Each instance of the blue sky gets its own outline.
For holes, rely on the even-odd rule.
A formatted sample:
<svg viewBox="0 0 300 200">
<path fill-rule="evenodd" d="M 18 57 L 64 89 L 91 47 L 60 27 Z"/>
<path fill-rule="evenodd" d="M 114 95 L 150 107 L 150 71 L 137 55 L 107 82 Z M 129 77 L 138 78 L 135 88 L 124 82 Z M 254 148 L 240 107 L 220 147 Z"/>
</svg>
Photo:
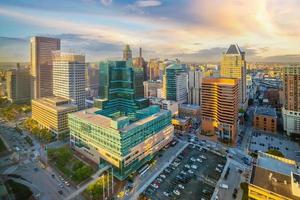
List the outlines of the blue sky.
<svg viewBox="0 0 300 200">
<path fill-rule="evenodd" d="M 86 53 L 87 60 L 92 61 L 120 58 L 122 49 L 125 44 L 130 44 L 136 56 L 139 45 L 143 47 L 145 57 L 179 58 L 188 61 L 218 61 L 222 52 L 232 43 L 237 43 L 246 51 L 248 59 L 252 61 L 300 61 L 300 0 L 255 0 L 249 1 L 237 0 L 97 0 L 8 0 L 0 0 L 0 61 L 29 61 L 29 40 L 31 36 L 37 35 L 62 38 L 62 49 L 72 49 Z"/>
</svg>

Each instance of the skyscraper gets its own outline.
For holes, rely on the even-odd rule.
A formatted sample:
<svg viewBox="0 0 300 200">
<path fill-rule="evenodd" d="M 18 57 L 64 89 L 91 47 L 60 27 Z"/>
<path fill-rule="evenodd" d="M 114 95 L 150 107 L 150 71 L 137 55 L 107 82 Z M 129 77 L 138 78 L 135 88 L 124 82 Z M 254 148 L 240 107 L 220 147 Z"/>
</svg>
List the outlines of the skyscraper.
<svg viewBox="0 0 300 200">
<path fill-rule="evenodd" d="M 294 137 L 299 137 L 300 135 L 300 65 L 289 65 L 291 66 L 287 66 L 283 69 L 284 91 L 284 105 L 282 109 L 282 110 L 284 129 L 287 133 L 287 135 Z"/>
<path fill-rule="evenodd" d="M 160 71 L 160 65 L 161 61 L 160 63 L 159 59 L 150 59 L 149 63 L 148 64 L 148 72 L 149 80 L 157 80 L 159 79 Z"/>
<path fill-rule="evenodd" d="M 123 60 L 127 61 L 132 59 L 132 52 L 129 45 L 127 44 L 124 49 L 123 52 Z"/>
<path fill-rule="evenodd" d="M 143 70 L 140 68 L 136 68 L 132 66 L 131 62 L 121 61 L 110 61 L 106 62 L 100 63 L 100 69 L 99 98 L 103 100 L 103 105 L 99 106 L 103 109 L 110 110 L 107 108 L 111 108 L 113 110 L 118 110 L 127 114 L 130 113 L 135 112 L 135 110 L 143 108 L 148 106 L 148 101 L 144 98 L 143 75 Z"/>
<path fill-rule="evenodd" d="M 11 70 L 6 73 L 6 86 L 7 96 L 8 100 L 12 102 L 13 103 L 18 103 L 29 102 L 31 98 L 30 87 L 30 83 L 31 79 L 30 78 L 30 74 L 28 69 L 20 69 L 18 66 L 18 69 Z"/>
<path fill-rule="evenodd" d="M 148 79 L 147 74 L 147 64 L 142 56 L 142 49 L 140 46 L 139 51 L 139 57 L 134 58 L 132 62 L 134 67 L 138 68 L 142 68 L 143 70 L 144 81 L 145 80 L 147 80 Z"/>
<path fill-rule="evenodd" d="M 203 74 L 201 70 L 197 69 L 193 70 L 190 70 L 188 73 L 188 103 L 190 104 L 201 105 L 201 91 Z"/>
<path fill-rule="evenodd" d="M 66 52 L 57 51 L 53 53 L 53 95 L 67 98 L 71 100 L 72 104 L 77 105 L 79 110 L 85 108 L 85 99 L 86 95 L 85 90 L 85 56 L 81 54 L 78 54 Z"/>
<path fill-rule="evenodd" d="M 163 93 L 166 99 L 169 100 L 177 101 L 179 103 L 183 103 L 187 101 L 187 81 L 188 77 L 186 71 L 186 70 L 182 65 L 178 64 L 172 64 L 166 68 L 165 73 L 163 80 Z"/>
<path fill-rule="evenodd" d="M 31 68 L 30 72 L 31 76 L 31 95 L 33 99 L 50 96 L 53 94 L 53 90 L 52 65 L 52 51 L 60 50 L 60 39 L 43 37 L 32 37 L 30 41 L 31 61 Z"/>
<path fill-rule="evenodd" d="M 223 52 L 221 63 L 220 76 L 226 78 L 235 78 L 239 79 L 239 97 L 240 107 L 245 108 L 247 105 L 246 98 L 247 100 L 246 91 L 246 67 L 245 52 L 241 51 L 241 50 L 237 44 L 232 44 L 224 54 Z"/>
<path fill-rule="evenodd" d="M 220 78 L 204 78 L 202 81 L 202 133 L 208 135 L 218 135 L 219 139 L 225 142 L 230 143 L 235 143 L 237 134 L 238 109 L 239 101 L 239 89 L 238 85 L 239 83 L 238 79 Z"/>
</svg>

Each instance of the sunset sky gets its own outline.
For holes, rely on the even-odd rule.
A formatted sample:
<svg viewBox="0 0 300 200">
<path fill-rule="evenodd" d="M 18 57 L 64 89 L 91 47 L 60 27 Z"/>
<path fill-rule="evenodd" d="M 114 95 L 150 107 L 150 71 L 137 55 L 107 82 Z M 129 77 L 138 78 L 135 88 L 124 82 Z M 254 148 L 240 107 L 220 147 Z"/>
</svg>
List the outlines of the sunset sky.
<svg viewBox="0 0 300 200">
<path fill-rule="evenodd" d="M 37 35 L 62 38 L 62 49 L 72 49 L 86 53 L 87 61 L 92 61 L 121 58 L 121 51 L 125 43 L 130 44 L 136 57 L 138 46 L 143 47 L 145 58 L 160 57 L 179 58 L 186 61 L 218 61 L 223 51 L 232 43 L 238 43 L 241 48 L 245 50 L 249 61 L 300 61 L 300 0 L 294 0 L 162 0 L 58 0 L 0 0 L 0 61 L 29 61 L 29 40 L 31 36 Z"/>
</svg>

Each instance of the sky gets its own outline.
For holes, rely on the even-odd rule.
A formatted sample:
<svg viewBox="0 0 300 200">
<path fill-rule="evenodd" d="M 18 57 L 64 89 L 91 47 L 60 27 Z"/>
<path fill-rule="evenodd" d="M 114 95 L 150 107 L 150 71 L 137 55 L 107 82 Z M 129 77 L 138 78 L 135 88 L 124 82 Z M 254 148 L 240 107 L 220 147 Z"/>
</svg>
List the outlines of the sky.
<svg viewBox="0 0 300 200">
<path fill-rule="evenodd" d="M 6 62 L 29 61 L 29 39 L 33 36 L 44 36 L 60 38 L 63 50 L 73 50 L 85 53 L 87 61 L 95 61 L 121 58 L 124 45 L 129 44 L 133 51 L 134 56 L 138 56 L 138 47 L 143 47 L 143 54 L 146 59 L 153 58 L 178 58 L 183 61 L 200 62 L 219 62 L 222 53 L 233 43 L 237 43 L 246 53 L 246 59 L 252 62 L 300 62 L 300 0 L 253 0 L 249 1 L 243 0 L 58 0 L 0 0 L 0 62 Z"/>
</svg>

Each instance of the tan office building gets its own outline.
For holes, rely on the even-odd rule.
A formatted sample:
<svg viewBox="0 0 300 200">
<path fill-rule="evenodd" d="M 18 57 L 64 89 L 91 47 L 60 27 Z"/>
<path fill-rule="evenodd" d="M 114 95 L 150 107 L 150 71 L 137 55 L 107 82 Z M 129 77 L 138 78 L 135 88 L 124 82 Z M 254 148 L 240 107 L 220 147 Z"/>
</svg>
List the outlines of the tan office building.
<svg viewBox="0 0 300 200">
<path fill-rule="evenodd" d="M 39 124 L 40 126 L 48 129 L 54 133 L 58 135 L 69 131 L 68 122 L 68 113 L 71 113 L 77 111 L 77 106 L 71 104 L 69 100 L 65 98 L 52 96 L 52 97 L 36 99 L 37 100 L 32 100 L 32 119 L 36 120 Z"/>
<path fill-rule="evenodd" d="M 202 81 L 202 107 L 201 105 L 202 115 L 201 117 L 202 121 L 202 133 L 208 135 L 218 135 L 219 139 L 224 142 L 229 143 L 235 143 L 236 139 L 237 131 L 238 118 L 239 96 L 239 79 L 221 78 L 204 78 Z"/>
<path fill-rule="evenodd" d="M 27 69 L 23 69 L 17 68 L 19 69 L 10 70 L 6 72 L 6 86 L 7 98 L 10 102 L 15 103 L 23 103 L 30 102 L 31 97 L 30 88 L 30 77 L 29 70 Z"/>
<path fill-rule="evenodd" d="M 30 72 L 31 76 L 31 95 L 32 99 L 40 98 L 44 97 L 53 96 L 52 63 L 52 51 L 60 50 L 60 39 L 51 38 L 43 37 L 32 37 L 30 41 L 31 61 L 31 68 Z"/>
<path fill-rule="evenodd" d="M 246 67 L 245 52 L 241 51 L 241 50 L 237 44 L 232 44 L 228 49 L 223 55 L 221 61 L 220 77 L 229 78 L 235 78 L 239 79 L 239 97 L 240 107 L 245 108 L 247 107 L 246 97 L 246 87 L 247 89 L 246 82 Z"/>
<path fill-rule="evenodd" d="M 284 129 L 286 131 L 287 135 L 292 136 L 299 137 L 300 135 L 300 81 L 300 65 L 289 65 L 291 66 L 286 66 L 283 70 L 283 74 L 284 78 L 283 79 L 284 85 L 283 89 L 284 93 L 284 105 L 282 110 Z"/>
</svg>

